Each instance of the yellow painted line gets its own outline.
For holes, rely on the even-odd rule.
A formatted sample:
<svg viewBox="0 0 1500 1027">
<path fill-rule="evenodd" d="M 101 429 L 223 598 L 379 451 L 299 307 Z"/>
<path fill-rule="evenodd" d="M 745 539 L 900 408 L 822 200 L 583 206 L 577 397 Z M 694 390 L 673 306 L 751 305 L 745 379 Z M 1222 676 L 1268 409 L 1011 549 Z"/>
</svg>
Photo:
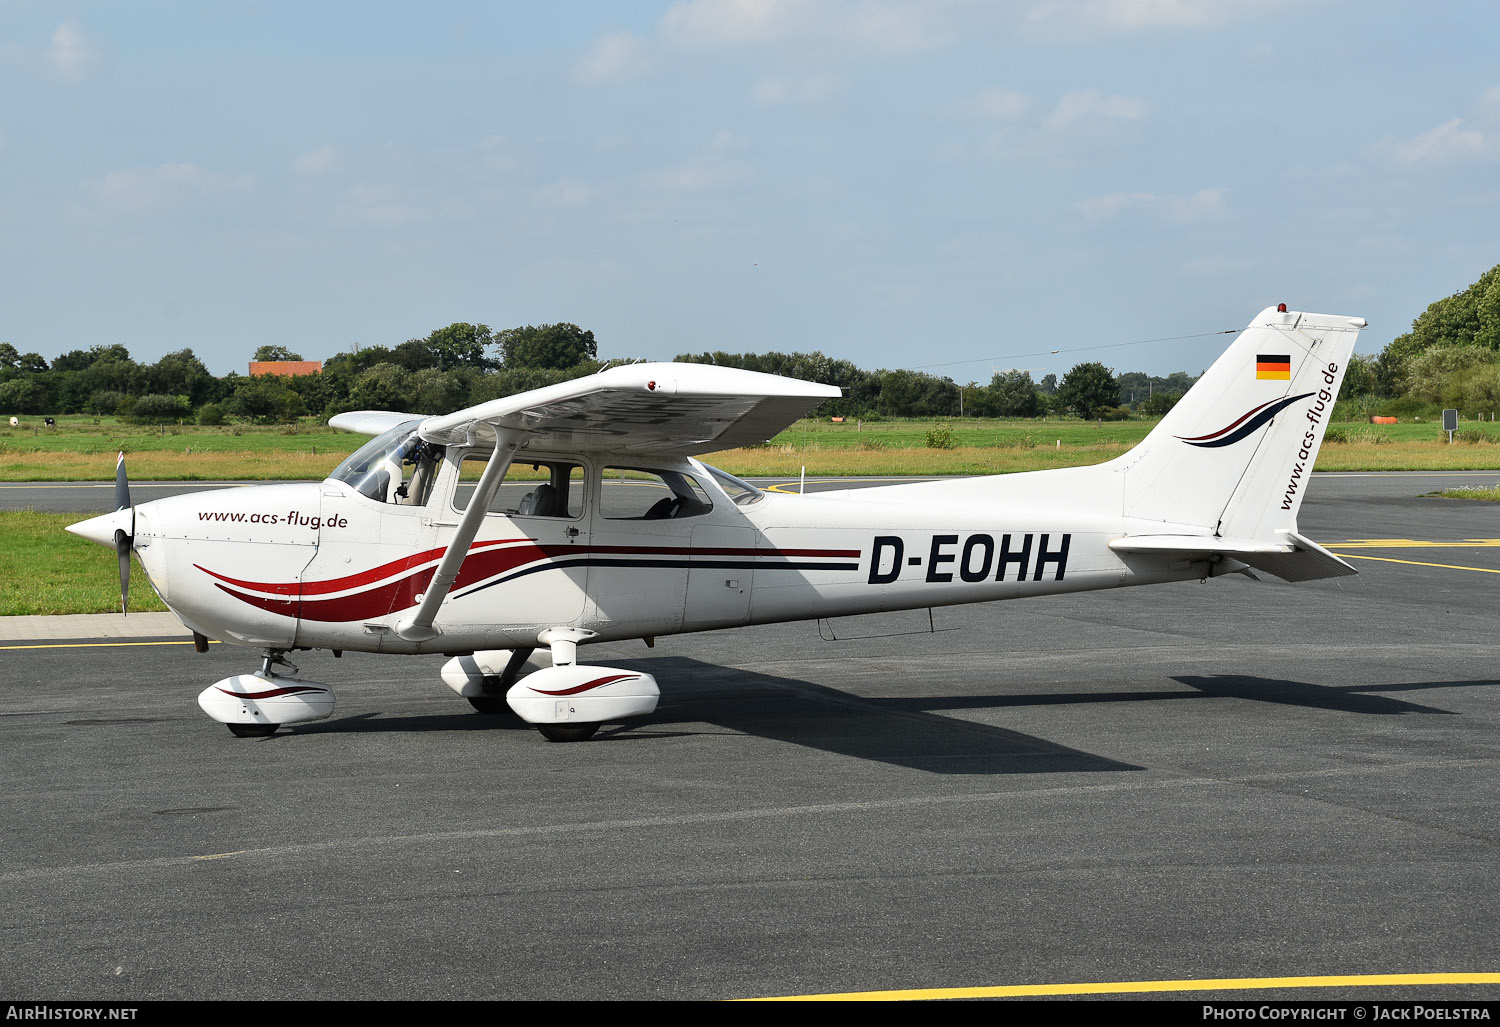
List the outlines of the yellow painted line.
<svg viewBox="0 0 1500 1027">
<path fill-rule="evenodd" d="M 248 487 L 255 484 L 281 483 L 276 480 L 268 480 L 264 482 L 215 482 L 193 481 L 146 483 L 131 483 L 131 488 L 143 488 L 147 489 L 162 488 L 197 487 Z M 91 488 L 114 489 L 114 482 L 99 482 L 97 483 L 44 483 L 22 484 L 0 484 L 0 489 L 50 489 L 73 488 Z"/>
<path fill-rule="evenodd" d="M 0 646 L 0 650 L 56 649 L 68 648 L 115 647 L 140 646 L 186 645 L 195 644 L 191 639 L 186 641 L 154 641 L 132 642 L 92 643 L 64 643 L 42 644 L 10 645 Z M 208 644 L 223 644 L 217 640 L 210 640 Z"/>
<path fill-rule="evenodd" d="M 249 850 L 236 850 L 236 851 L 195 856 L 191 857 L 194 861 L 207 861 L 220 859 L 244 853 Z"/>
<path fill-rule="evenodd" d="M 1331 548 L 1468 548 L 1493 547 L 1500 548 L 1500 539 L 1481 538 L 1456 541 L 1446 541 L 1442 542 L 1406 539 L 1355 539 L 1342 542 L 1325 544 Z"/>
<path fill-rule="evenodd" d="M 1500 984 L 1500 973 L 1481 972 L 1310 976 L 1296 977 L 1201 979 L 1154 981 L 1027 985 L 961 988 L 899 990 L 771 997 L 747 1001 L 889 1001 L 1021 997 L 1033 996 L 1167 992 L 1254 990 L 1290 988 L 1312 988 L 1476 984 Z"/>
<path fill-rule="evenodd" d="M 1445 569 L 1454 569 L 1487 573 L 1495 573 L 1500 574 L 1500 569 L 1470 567 L 1458 565 L 1453 565 L 1368 556 L 1344 553 L 1339 555 L 1346 559 L 1367 560 L 1431 567 Z"/>
</svg>

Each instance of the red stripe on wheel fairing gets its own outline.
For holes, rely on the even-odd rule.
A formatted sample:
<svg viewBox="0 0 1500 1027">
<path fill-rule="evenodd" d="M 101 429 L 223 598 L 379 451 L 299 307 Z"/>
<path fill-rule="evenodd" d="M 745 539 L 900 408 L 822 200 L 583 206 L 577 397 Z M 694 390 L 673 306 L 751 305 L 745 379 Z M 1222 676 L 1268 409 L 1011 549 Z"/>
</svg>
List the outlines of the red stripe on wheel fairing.
<svg viewBox="0 0 1500 1027">
<path fill-rule="evenodd" d="M 286 695 L 295 695 L 305 693 L 312 693 L 323 694 L 329 690 L 323 688 L 300 686 L 290 686 L 272 689 L 262 692 L 246 693 L 230 691 L 221 687 L 214 686 L 220 691 L 235 698 L 253 700 L 261 700 Z"/>
<path fill-rule="evenodd" d="M 621 674 L 603 677 L 572 688 L 560 690 L 544 690 L 535 688 L 531 689 L 540 694 L 554 696 L 564 696 L 573 695 L 604 686 L 617 681 L 641 677 L 637 674 Z"/>
</svg>

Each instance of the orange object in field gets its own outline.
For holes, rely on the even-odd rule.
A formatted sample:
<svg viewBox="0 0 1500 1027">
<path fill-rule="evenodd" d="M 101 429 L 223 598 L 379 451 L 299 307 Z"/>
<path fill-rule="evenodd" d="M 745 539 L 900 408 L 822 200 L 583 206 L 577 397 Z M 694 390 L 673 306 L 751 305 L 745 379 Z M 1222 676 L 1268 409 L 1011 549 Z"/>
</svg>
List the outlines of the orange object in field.
<svg viewBox="0 0 1500 1027">
<path fill-rule="evenodd" d="M 1398 424 L 1398 418 L 1391 416 L 1372 416 L 1370 419 L 1372 424 Z"/>
</svg>

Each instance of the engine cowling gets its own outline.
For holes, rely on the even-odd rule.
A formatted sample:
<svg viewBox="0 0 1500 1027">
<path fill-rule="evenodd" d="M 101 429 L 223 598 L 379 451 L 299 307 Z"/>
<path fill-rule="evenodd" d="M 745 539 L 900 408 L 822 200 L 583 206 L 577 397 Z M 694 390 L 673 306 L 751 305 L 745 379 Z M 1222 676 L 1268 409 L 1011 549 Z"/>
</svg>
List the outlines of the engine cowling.
<svg viewBox="0 0 1500 1027">
<path fill-rule="evenodd" d="M 657 706 L 660 691 L 653 677 L 645 672 L 592 665 L 567 665 L 537 670 L 512 686 L 506 694 L 507 703 L 522 719 L 531 724 L 602 723 L 652 713 Z"/>
</svg>

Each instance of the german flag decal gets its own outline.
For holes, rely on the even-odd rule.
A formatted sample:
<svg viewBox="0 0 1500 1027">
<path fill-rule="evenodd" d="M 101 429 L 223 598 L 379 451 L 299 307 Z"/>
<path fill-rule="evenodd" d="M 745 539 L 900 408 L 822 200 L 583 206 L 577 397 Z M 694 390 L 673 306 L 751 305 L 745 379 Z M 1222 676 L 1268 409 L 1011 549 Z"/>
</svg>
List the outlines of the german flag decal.
<svg viewBox="0 0 1500 1027">
<path fill-rule="evenodd" d="M 1291 358 L 1289 354 L 1278 354 L 1268 355 L 1262 354 L 1257 356 L 1256 375 L 1257 380 L 1290 380 L 1291 366 Z"/>
</svg>

